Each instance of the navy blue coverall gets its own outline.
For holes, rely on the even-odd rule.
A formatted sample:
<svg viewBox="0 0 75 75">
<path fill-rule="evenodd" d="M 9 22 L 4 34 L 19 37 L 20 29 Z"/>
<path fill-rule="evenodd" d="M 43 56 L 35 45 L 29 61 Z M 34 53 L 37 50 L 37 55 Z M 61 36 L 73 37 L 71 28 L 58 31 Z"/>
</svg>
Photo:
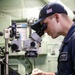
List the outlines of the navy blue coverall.
<svg viewBox="0 0 75 75">
<path fill-rule="evenodd" d="M 58 70 L 56 74 L 57 75 L 75 75 L 75 22 L 70 29 L 68 33 L 64 39 L 62 43 L 62 45 L 59 51 L 60 51 L 58 59 Z"/>
</svg>

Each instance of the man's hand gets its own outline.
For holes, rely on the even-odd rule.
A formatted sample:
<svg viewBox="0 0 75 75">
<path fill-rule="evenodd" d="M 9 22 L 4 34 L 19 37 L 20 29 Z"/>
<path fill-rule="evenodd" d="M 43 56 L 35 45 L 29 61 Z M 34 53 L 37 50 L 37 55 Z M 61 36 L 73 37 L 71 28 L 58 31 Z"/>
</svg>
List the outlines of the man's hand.
<svg viewBox="0 0 75 75">
<path fill-rule="evenodd" d="M 55 73 L 53 72 L 45 72 L 37 68 L 35 68 L 32 72 L 32 74 L 30 75 L 55 75 Z"/>
<path fill-rule="evenodd" d="M 32 71 L 32 75 L 42 75 L 43 71 L 39 70 L 41 69 L 36 68 Z"/>
</svg>

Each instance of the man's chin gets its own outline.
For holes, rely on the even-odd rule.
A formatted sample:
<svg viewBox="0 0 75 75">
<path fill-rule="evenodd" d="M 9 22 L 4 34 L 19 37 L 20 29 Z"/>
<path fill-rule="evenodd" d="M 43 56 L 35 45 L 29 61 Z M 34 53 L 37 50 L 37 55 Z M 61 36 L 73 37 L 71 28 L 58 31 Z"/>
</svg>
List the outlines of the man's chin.
<svg viewBox="0 0 75 75">
<path fill-rule="evenodd" d="M 59 36 L 50 36 L 54 39 L 58 37 Z"/>
</svg>

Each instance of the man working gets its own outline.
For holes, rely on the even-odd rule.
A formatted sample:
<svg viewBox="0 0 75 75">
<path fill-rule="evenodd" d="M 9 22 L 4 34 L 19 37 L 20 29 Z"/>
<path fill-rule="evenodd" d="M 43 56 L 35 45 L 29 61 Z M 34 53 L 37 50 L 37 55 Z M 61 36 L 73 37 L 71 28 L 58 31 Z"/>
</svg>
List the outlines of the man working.
<svg viewBox="0 0 75 75">
<path fill-rule="evenodd" d="M 56 73 L 52 72 L 44 72 L 38 69 L 34 69 L 32 72 L 33 75 L 75 75 L 75 23 L 68 17 L 67 12 L 63 6 L 57 3 L 50 3 L 46 5 L 41 9 L 39 16 L 39 20 L 35 23 L 32 25 L 32 28 L 35 30 L 42 25 L 46 24 L 47 26 L 46 30 L 43 32 L 45 32 L 50 36 L 53 38 L 56 38 L 61 35 L 65 36 L 64 41 L 63 39 L 62 45 L 60 49 L 60 51 L 58 59 L 58 64 L 57 71 Z"/>
</svg>

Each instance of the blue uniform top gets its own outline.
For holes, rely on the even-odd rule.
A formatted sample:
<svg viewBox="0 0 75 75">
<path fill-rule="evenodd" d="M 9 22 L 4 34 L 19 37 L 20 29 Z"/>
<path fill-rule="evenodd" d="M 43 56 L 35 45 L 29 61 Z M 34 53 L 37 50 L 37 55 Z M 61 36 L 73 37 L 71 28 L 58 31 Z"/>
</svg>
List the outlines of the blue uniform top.
<svg viewBox="0 0 75 75">
<path fill-rule="evenodd" d="M 60 51 L 58 59 L 58 70 L 56 74 L 59 75 L 75 75 L 75 22 L 70 29 L 68 33 L 64 39 L 62 43 L 61 47 L 59 51 Z"/>
</svg>

